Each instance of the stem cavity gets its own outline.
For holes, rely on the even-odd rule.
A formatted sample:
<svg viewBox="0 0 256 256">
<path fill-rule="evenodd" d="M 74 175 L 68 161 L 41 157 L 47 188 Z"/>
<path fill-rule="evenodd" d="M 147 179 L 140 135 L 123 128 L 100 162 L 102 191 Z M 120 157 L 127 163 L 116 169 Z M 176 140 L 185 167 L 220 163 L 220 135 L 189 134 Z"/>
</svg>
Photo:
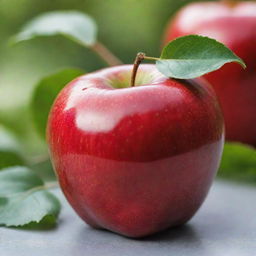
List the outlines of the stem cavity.
<svg viewBox="0 0 256 256">
<path fill-rule="evenodd" d="M 155 61 L 159 60 L 161 58 L 150 57 L 146 56 L 146 54 L 142 52 L 139 52 L 136 57 L 134 63 L 132 73 L 130 86 L 133 87 L 135 86 L 136 78 L 137 73 L 139 66 L 144 59 L 148 60 Z"/>
</svg>

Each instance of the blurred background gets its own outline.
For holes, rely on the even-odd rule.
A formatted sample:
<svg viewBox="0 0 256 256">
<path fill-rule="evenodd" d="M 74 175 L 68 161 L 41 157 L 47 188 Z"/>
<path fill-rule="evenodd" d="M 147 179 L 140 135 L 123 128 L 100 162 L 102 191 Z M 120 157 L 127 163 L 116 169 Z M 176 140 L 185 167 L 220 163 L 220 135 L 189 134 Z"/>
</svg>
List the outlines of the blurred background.
<svg viewBox="0 0 256 256">
<path fill-rule="evenodd" d="M 31 156 L 44 153 L 46 149 L 44 141 L 37 136 L 31 121 L 29 108 L 34 87 L 41 77 L 48 75 L 66 67 L 77 67 L 89 72 L 106 66 L 101 59 L 88 49 L 82 47 L 60 36 L 38 38 L 12 46 L 7 41 L 20 30 L 21 26 L 35 16 L 48 11 L 59 10 L 79 10 L 92 16 L 97 22 L 99 29 L 98 38 L 125 63 L 132 63 L 137 52 L 142 50 L 151 56 L 158 56 L 160 52 L 160 45 L 164 28 L 171 15 L 182 6 L 193 1 L 176 0 L 87 0 L 0 0 L 0 115 L 0 124 L 12 132 L 22 145 L 22 152 Z"/>
<path fill-rule="evenodd" d="M 26 41 L 10 46 L 10 38 L 20 31 L 22 26 L 36 16 L 46 12 L 58 10 L 76 10 L 90 15 L 96 22 L 98 26 L 98 39 L 125 63 L 133 63 L 136 53 L 142 51 L 151 56 L 159 56 L 163 33 L 167 23 L 175 12 L 183 6 L 194 1 L 190 0 L 0 0 L 0 134 L 0 169 L 10 166 L 19 165 L 28 166 L 47 182 L 55 179 L 49 159 L 46 144 L 43 137 L 38 134 L 32 118 L 32 101 L 35 89 L 42 77 L 45 77 L 65 68 L 74 67 L 90 72 L 107 66 L 94 52 L 61 36 L 47 37 L 39 37 Z M 233 231 L 234 235 L 241 229 L 241 245 L 244 250 L 247 237 L 247 229 L 253 221 L 252 215 L 254 205 L 250 199 L 255 198 L 250 190 L 246 190 L 249 196 L 245 197 L 242 189 L 231 186 L 225 189 L 218 185 L 215 196 L 212 214 L 209 215 L 211 220 L 205 226 L 208 232 L 210 225 L 216 226 L 216 236 L 220 241 L 222 251 L 222 245 L 225 241 L 225 232 L 219 237 L 219 230 L 228 232 Z M 220 177 L 256 185 L 256 152 L 254 148 L 226 144 L 219 173 Z M 43 219 L 41 226 L 34 227 L 45 230 L 53 225 L 48 219 Z M 224 214 L 220 219 L 225 224 L 219 229 L 215 222 L 218 215 L 224 208 Z M 238 240 L 227 235 L 227 246 Z M 201 243 L 195 232 L 195 248 Z M 189 228 L 188 243 L 192 241 L 190 235 L 195 231 Z M 224 217 L 226 208 L 230 212 L 228 221 Z M 202 237 L 212 248 L 211 240 L 205 240 L 204 233 Z M 22 236 L 21 246 L 26 239 Z M 40 113 L 43 112 L 38 102 Z M 13 181 L 18 180 L 13 175 Z M 236 188 L 237 194 L 233 193 Z M 180 245 L 184 244 L 177 240 Z M 33 229 L 33 224 L 29 227 Z M 252 245 L 254 240 L 250 240 Z M 178 239 L 183 237 L 179 235 Z"/>
</svg>

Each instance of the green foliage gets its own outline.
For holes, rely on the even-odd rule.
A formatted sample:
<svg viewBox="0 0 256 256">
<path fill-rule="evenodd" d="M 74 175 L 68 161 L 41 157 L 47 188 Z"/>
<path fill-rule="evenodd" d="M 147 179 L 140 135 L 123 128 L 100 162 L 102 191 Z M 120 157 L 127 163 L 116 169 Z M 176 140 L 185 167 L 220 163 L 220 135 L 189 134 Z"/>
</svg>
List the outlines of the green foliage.
<svg viewBox="0 0 256 256">
<path fill-rule="evenodd" d="M 35 126 L 37 130 L 42 137 L 45 137 L 45 131 L 49 112 L 54 100 L 61 89 L 72 80 L 77 77 L 84 73 L 81 69 L 69 68 L 71 69 L 66 69 L 59 72 L 51 75 L 44 78 L 36 85 L 32 100 L 31 108 L 32 116 Z"/>
<path fill-rule="evenodd" d="M 46 157 L 46 158 L 36 162 L 30 165 L 30 168 L 37 173 L 37 175 L 46 182 L 51 181 L 55 181 L 56 179 L 56 177 L 51 163 L 50 159 Z"/>
<path fill-rule="evenodd" d="M 227 63 L 234 62 L 238 63 L 245 68 L 245 63 L 229 49 L 227 47 L 213 39 L 206 37 L 195 35 L 191 35 L 187 36 L 181 37 L 170 42 L 163 50 L 160 59 L 156 63 L 158 70 L 166 76 L 181 79 L 189 79 L 198 77 L 218 69 Z"/>
<path fill-rule="evenodd" d="M 47 216 L 50 216 L 56 220 L 60 210 L 60 204 L 57 198 L 51 193 L 46 190 L 47 188 L 39 177 L 32 171 L 25 167 L 13 167 L 5 169 L 0 172 L 0 225 L 11 226 L 22 226 L 34 222 L 39 222 Z"/>
<path fill-rule="evenodd" d="M 224 149 L 221 165 L 219 171 L 219 176 L 224 178 L 233 179 L 239 181 L 249 182 L 252 183 L 256 183 L 256 150 L 248 146 L 242 144 L 236 143 L 226 143 Z"/>
<path fill-rule="evenodd" d="M 16 165 L 21 165 L 25 164 L 25 162 L 22 156 L 20 155 L 19 150 L 19 146 L 12 134 L 10 133 L 5 129 L 0 126 L 0 170 L 3 168 Z"/>
<path fill-rule="evenodd" d="M 23 165 L 24 164 L 24 160 L 15 152 L 5 150 L 1 150 L 0 148 L 0 171 L 3 168 L 11 166 L 19 165 Z"/>
<path fill-rule="evenodd" d="M 32 39 L 38 36 L 45 36 L 62 35 L 80 44 L 87 46 L 93 45 L 96 41 L 97 28 L 95 23 L 93 19 L 87 15 L 83 13 L 76 11 L 55 11 L 43 14 L 33 19 L 22 28 L 21 32 L 16 35 L 13 39 L 14 43 Z"/>
</svg>

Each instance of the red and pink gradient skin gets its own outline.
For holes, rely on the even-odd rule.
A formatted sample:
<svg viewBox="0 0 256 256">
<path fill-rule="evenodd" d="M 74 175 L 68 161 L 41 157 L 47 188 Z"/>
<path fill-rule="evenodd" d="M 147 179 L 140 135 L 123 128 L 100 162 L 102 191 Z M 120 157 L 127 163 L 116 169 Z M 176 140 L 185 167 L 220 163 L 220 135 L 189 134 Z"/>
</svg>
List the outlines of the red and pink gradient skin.
<svg viewBox="0 0 256 256">
<path fill-rule="evenodd" d="M 188 5 L 179 11 L 177 15 L 171 21 L 167 27 L 165 35 L 165 43 L 178 37 L 190 34 L 197 34 L 211 37 L 216 39 L 226 45 L 247 63 L 247 69 L 243 70 L 240 66 L 234 63 L 227 64 L 222 68 L 205 76 L 205 77 L 213 86 L 220 101 L 223 111 L 225 121 L 227 141 L 235 141 L 250 144 L 256 147 L 256 47 L 256 2 L 242 2 L 231 5 L 219 2 L 203 3 L 199 2 Z"/>
<path fill-rule="evenodd" d="M 187 222 L 196 212 L 204 200 L 210 187 L 219 165 L 223 146 L 223 118 L 212 87 L 195 80 L 185 81 L 178 81 L 166 78 L 156 70 L 155 65 L 141 65 L 139 69 L 137 79 L 140 75 L 147 83 L 139 86 L 115 89 L 111 85 L 112 81 L 125 85 L 131 74 L 132 65 L 124 65 L 98 71 L 78 78 L 65 87 L 58 96 L 53 106 L 49 117 L 47 134 L 51 158 L 62 189 L 67 199 L 81 218 L 90 225 L 94 227 L 107 229 L 129 237 L 142 237 Z"/>
</svg>

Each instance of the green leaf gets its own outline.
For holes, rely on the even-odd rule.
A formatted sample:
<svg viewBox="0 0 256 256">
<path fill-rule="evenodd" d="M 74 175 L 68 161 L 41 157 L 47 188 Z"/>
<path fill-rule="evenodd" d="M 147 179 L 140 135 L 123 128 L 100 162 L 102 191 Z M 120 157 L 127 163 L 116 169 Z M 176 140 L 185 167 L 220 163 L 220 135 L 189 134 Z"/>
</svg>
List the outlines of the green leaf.
<svg viewBox="0 0 256 256">
<path fill-rule="evenodd" d="M 87 46 L 93 45 L 96 41 L 97 28 L 95 23 L 93 19 L 89 16 L 83 13 L 76 11 L 53 11 L 38 16 L 33 19 L 23 27 L 19 33 L 11 40 L 13 43 L 17 43 L 23 41 L 32 39 L 38 36 L 45 36 L 62 35 L 80 44 Z"/>
<path fill-rule="evenodd" d="M 19 146 L 15 138 L 12 134 L 2 127 L 0 125 L 0 170 L 3 168 L 18 165 L 23 165 L 26 163 L 25 162 L 19 151 L 20 151 Z"/>
<path fill-rule="evenodd" d="M 46 159 L 43 159 L 45 160 L 38 162 L 31 165 L 30 166 L 31 169 L 36 172 L 37 175 L 39 175 L 39 177 L 45 181 L 51 181 L 51 182 L 56 180 L 56 177 L 53 169 L 52 164 L 50 160 L 50 158 Z"/>
<path fill-rule="evenodd" d="M 2 168 L 4 168 L 17 165 L 24 165 L 25 163 L 21 156 L 17 154 L 17 152 L 6 150 L 4 150 L 0 149 L 0 172 Z"/>
<path fill-rule="evenodd" d="M 56 228 L 57 224 L 56 222 L 56 218 L 55 217 L 51 215 L 48 215 L 41 219 L 39 223 L 37 222 L 30 222 L 30 223 L 20 227 L 16 227 L 17 229 L 19 228 L 23 230 L 30 230 L 30 231 L 34 230 L 38 230 L 42 231 L 43 230 L 47 230 L 51 229 Z"/>
<path fill-rule="evenodd" d="M 41 179 L 32 171 L 25 167 L 13 167 L 11 168 L 7 168 L 0 172 L 0 225 L 11 226 L 22 226 L 34 222 L 38 223 L 47 216 L 56 219 L 60 211 L 60 204 L 57 198 L 51 193 L 46 190 L 46 187 Z"/>
<path fill-rule="evenodd" d="M 189 35 L 182 37 L 178 38 L 170 42 L 163 50 L 160 59 L 156 63 L 158 70 L 166 76 L 179 79 L 190 79 L 198 77 L 218 69 L 227 63 L 233 62 L 237 62 L 244 68 L 246 67 L 245 63 L 229 49 L 221 43 L 213 39 L 206 37 L 195 35 Z"/>
<path fill-rule="evenodd" d="M 32 118 L 39 134 L 43 137 L 45 137 L 45 131 L 49 112 L 54 100 L 62 88 L 72 80 L 81 75 L 85 73 L 81 69 L 66 69 L 59 72 L 51 75 L 44 78 L 36 85 L 35 90 L 32 97 L 31 108 Z"/>
<path fill-rule="evenodd" d="M 256 183 L 256 150 L 246 145 L 237 143 L 226 143 L 224 149 L 222 160 L 219 171 L 219 176 L 225 178 L 233 179 L 239 181 L 243 181 L 247 182 Z"/>
<path fill-rule="evenodd" d="M 20 146 L 18 142 L 17 141 L 16 137 L 7 129 L 0 125 L 0 148 L 3 149 L 7 150 L 20 151 Z"/>
</svg>

